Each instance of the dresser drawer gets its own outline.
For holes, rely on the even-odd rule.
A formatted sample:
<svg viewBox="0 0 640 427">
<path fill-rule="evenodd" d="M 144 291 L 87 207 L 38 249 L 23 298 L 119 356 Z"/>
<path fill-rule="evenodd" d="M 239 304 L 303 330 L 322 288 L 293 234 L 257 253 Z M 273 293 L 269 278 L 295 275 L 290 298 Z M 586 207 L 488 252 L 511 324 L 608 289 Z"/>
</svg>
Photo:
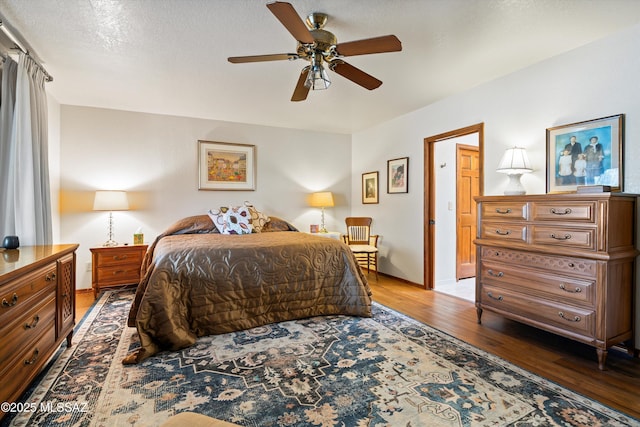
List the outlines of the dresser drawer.
<svg viewBox="0 0 640 427">
<path fill-rule="evenodd" d="M 4 366 L 0 366 L 0 376 L 2 379 L 2 387 L 0 387 L 0 401 L 16 401 L 20 395 L 20 391 L 36 376 L 42 366 L 50 356 L 56 343 L 55 322 L 44 325 L 44 331 L 39 340 L 31 344 L 17 355 L 10 364 Z"/>
<path fill-rule="evenodd" d="M 0 366 L 4 366 L 15 354 L 20 352 L 28 346 L 39 339 L 51 325 L 55 324 L 56 306 L 55 293 L 51 293 L 46 295 L 43 301 L 33 307 L 20 317 L 0 329 L 0 334 L 3 338 L 3 344 L 0 348 Z"/>
<path fill-rule="evenodd" d="M 483 202 L 481 205 L 481 217 L 487 219 L 500 219 L 507 218 L 511 220 L 526 220 L 527 218 L 528 206 L 526 202 Z"/>
<path fill-rule="evenodd" d="M 106 267 L 99 267 L 97 270 L 97 279 L 102 286 L 106 286 L 116 284 L 120 284 L 135 283 L 139 282 L 140 276 L 140 265 L 138 264 L 133 266 L 121 265 Z"/>
<path fill-rule="evenodd" d="M 480 237 L 484 239 L 488 239 L 504 241 L 512 241 L 526 242 L 527 238 L 527 226 L 523 224 L 486 221 L 481 224 L 480 231 Z"/>
<path fill-rule="evenodd" d="M 574 248 L 579 249 L 596 250 L 596 228 L 572 228 L 568 227 L 538 226 L 532 226 L 531 237 L 531 243 L 541 245 L 554 245 Z"/>
<path fill-rule="evenodd" d="M 54 263 L 26 275 L 19 280 L 14 282 L 10 285 L 2 287 L 0 291 L 0 325 L 4 325 L 18 317 L 22 316 L 30 305 L 25 303 L 30 299 L 37 294 L 50 291 L 55 292 L 57 282 L 56 271 L 56 264 Z"/>
<path fill-rule="evenodd" d="M 597 261 L 589 259 L 539 254 L 534 252 L 520 251 L 516 250 L 483 246 L 481 249 L 481 256 L 483 260 L 494 260 L 515 265 L 520 265 L 543 269 L 572 275 L 580 275 L 589 278 L 595 278 L 597 270 Z"/>
<path fill-rule="evenodd" d="M 96 257 L 97 258 L 96 263 L 98 268 L 103 267 L 107 267 L 116 265 L 121 267 L 128 265 L 137 266 L 139 267 L 142 261 L 143 252 L 137 249 L 125 249 L 119 249 L 109 252 L 99 252 Z"/>
<path fill-rule="evenodd" d="M 480 267 L 480 280 L 485 284 L 513 290 L 527 294 L 534 294 L 548 299 L 564 301 L 570 304 L 578 304 L 592 309 L 595 305 L 595 296 L 596 290 L 595 279 L 591 280 L 559 275 L 541 270 L 529 269 L 513 264 L 512 265 L 483 261 Z"/>
<path fill-rule="evenodd" d="M 546 221 L 579 222 L 595 223 L 596 220 L 597 206 L 596 202 L 590 202 L 586 201 L 574 202 L 562 201 L 564 202 L 534 202 L 531 206 L 532 221 Z"/>
<path fill-rule="evenodd" d="M 527 295 L 488 285 L 482 285 L 481 301 L 484 306 L 491 307 L 506 314 L 510 313 L 516 316 L 536 322 L 539 326 L 548 325 L 558 329 L 582 336 L 594 336 L 596 315 L 594 310 L 587 309 Z"/>
</svg>

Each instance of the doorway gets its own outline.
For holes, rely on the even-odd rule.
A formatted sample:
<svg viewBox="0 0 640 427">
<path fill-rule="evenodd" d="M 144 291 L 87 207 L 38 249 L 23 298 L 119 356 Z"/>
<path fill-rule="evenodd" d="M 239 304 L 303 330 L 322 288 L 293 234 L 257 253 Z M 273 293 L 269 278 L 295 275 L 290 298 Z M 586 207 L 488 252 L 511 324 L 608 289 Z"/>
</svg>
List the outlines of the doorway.
<svg viewBox="0 0 640 427">
<path fill-rule="evenodd" d="M 475 275 L 475 248 L 472 243 L 475 236 L 475 203 L 472 198 L 483 193 L 483 156 L 484 124 L 480 123 L 472 126 L 433 136 L 424 139 L 424 187 L 425 191 L 424 222 L 424 289 L 433 289 L 446 280 L 456 283 L 466 282 L 459 280 L 470 275 Z M 439 151 L 450 151 L 453 145 L 453 161 L 443 161 Z M 473 148 L 467 143 L 470 139 L 477 142 Z M 455 196 L 463 192 L 462 201 Z M 448 167 L 447 173 L 453 175 L 442 175 Z M 454 251 L 452 256 L 448 256 L 449 251 Z"/>
</svg>

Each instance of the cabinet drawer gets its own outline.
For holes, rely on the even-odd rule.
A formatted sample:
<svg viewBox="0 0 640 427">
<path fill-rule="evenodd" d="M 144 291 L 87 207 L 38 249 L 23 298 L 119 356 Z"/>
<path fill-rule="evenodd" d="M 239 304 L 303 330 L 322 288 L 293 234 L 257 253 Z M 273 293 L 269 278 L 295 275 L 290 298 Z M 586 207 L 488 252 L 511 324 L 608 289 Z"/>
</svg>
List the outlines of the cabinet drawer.
<svg viewBox="0 0 640 427">
<path fill-rule="evenodd" d="M 120 265 L 116 266 L 97 268 L 97 279 L 101 286 L 106 285 L 135 283 L 139 282 L 140 272 L 140 266 L 138 265 L 133 266 Z"/>
<path fill-rule="evenodd" d="M 55 346 L 55 323 L 51 322 L 45 326 L 45 330 L 38 341 L 30 345 L 16 356 L 11 363 L 1 369 L 0 376 L 2 379 L 2 387 L 0 387 L 0 401 L 16 401 L 19 396 L 20 390 L 33 379 L 42 366 L 50 356 Z"/>
<path fill-rule="evenodd" d="M 137 249 L 123 249 L 121 250 L 116 250 L 102 253 L 98 253 L 96 262 L 98 268 L 103 267 L 107 267 L 116 265 L 121 266 L 131 265 L 139 267 L 142 261 L 143 252 Z"/>
<path fill-rule="evenodd" d="M 482 291 L 480 296 L 482 305 L 493 308 L 505 313 L 510 313 L 516 316 L 522 317 L 524 322 L 529 319 L 538 323 L 538 326 L 547 325 L 575 334 L 586 336 L 594 336 L 596 311 L 534 297 L 501 288 L 488 285 L 482 285 Z"/>
<path fill-rule="evenodd" d="M 480 233 L 480 237 L 484 239 L 500 240 L 505 241 L 515 241 L 526 242 L 527 238 L 527 226 L 523 224 L 494 222 L 486 221 L 481 224 Z"/>
<path fill-rule="evenodd" d="M 595 279 L 591 280 L 559 275 L 545 271 L 523 268 L 519 266 L 488 262 L 483 261 L 480 270 L 480 279 L 482 283 L 514 290 L 528 294 L 536 294 L 548 299 L 562 300 L 568 303 L 594 308 L 595 304 L 595 296 L 596 290 Z"/>
<path fill-rule="evenodd" d="M 596 228 L 579 228 L 561 227 L 539 226 L 532 226 L 532 244 L 555 245 L 581 249 L 596 250 Z"/>
<path fill-rule="evenodd" d="M 595 223 L 596 217 L 596 202 L 580 201 L 582 202 L 534 202 L 531 207 L 532 217 L 532 221 L 560 221 L 564 222 L 569 221 Z"/>
<path fill-rule="evenodd" d="M 0 292 L 0 325 L 4 325 L 18 317 L 22 316 L 30 305 L 25 303 L 35 295 L 42 292 L 55 291 L 57 283 L 56 270 L 56 264 L 54 263 L 26 275 L 22 278 L 8 286 L 3 286 Z"/>
<path fill-rule="evenodd" d="M 483 202 L 481 206 L 481 214 L 482 218 L 495 219 L 509 218 L 511 220 L 527 220 L 527 203 L 523 202 Z"/>
<path fill-rule="evenodd" d="M 564 274 L 579 275 L 590 278 L 595 278 L 597 270 L 597 261 L 580 258 L 546 255 L 530 252 L 483 246 L 481 249 L 481 256 L 483 260 L 494 260 L 515 265 L 523 265 L 535 268 L 541 268 L 546 270 L 559 272 Z"/>
<path fill-rule="evenodd" d="M 3 344 L 0 348 L 0 366 L 4 366 L 15 354 L 20 352 L 25 348 L 35 342 L 51 325 L 55 324 L 55 317 L 56 309 L 54 293 L 50 293 L 44 298 L 42 302 L 33 307 L 22 316 L 0 329 L 0 334 L 3 338 Z"/>
</svg>

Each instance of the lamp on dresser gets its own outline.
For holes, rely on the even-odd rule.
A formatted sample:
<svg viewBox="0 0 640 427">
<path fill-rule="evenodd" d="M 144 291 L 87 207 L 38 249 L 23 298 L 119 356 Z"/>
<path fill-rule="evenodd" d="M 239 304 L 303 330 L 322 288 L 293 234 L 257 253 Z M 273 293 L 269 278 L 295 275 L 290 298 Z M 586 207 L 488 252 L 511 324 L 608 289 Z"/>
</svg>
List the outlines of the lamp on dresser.
<svg viewBox="0 0 640 427">
<path fill-rule="evenodd" d="M 325 207 L 334 207 L 334 201 L 332 192 L 318 192 L 312 193 L 308 204 L 312 207 L 321 207 L 321 224 L 319 232 L 322 233 L 326 233 L 328 232 L 325 226 L 325 216 L 324 211 Z"/>
<path fill-rule="evenodd" d="M 496 171 L 498 172 L 507 174 L 509 178 L 509 183 L 504 192 L 505 195 L 524 195 L 526 192 L 520 181 L 521 174 L 532 172 L 531 164 L 524 148 L 514 147 L 506 150 L 502 158 Z"/>
<path fill-rule="evenodd" d="M 108 247 L 116 246 L 119 244 L 114 240 L 113 229 L 113 211 L 120 211 L 129 210 L 129 205 L 126 191 L 96 191 L 94 201 L 93 210 L 98 211 L 109 211 L 109 219 L 108 240 L 102 245 Z"/>
</svg>

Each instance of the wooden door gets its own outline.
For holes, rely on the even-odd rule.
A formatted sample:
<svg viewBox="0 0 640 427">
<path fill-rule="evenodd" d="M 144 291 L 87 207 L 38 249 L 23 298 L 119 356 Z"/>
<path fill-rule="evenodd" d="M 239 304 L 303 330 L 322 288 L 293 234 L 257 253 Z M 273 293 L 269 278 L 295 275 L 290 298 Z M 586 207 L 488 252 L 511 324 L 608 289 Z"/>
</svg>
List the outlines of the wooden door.
<svg viewBox="0 0 640 427">
<path fill-rule="evenodd" d="M 480 195 L 479 176 L 479 147 L 457 144 L 456 149 L 457 156 L 456 209 L 456 280 L 475 277 L 476 257 L 476 251 L 473 241 L 476 236 L 477 224 L 476 219 L 477 215 L 474 197 Z"/>
</svg>

